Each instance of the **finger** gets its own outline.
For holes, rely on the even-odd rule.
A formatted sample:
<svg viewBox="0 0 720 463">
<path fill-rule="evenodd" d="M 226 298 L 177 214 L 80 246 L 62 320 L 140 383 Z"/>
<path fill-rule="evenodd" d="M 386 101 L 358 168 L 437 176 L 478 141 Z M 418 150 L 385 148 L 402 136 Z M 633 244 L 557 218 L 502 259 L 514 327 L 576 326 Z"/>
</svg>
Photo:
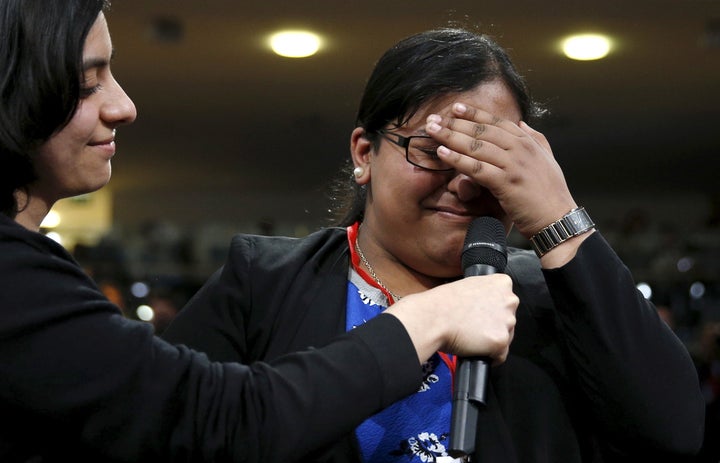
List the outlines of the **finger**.
<svg viewBox="0 0 720 463">
<path fill-rule="evenodd" d="M 498 127 L 516 136 L 522 136 L 526 134 L 519 126 L 510 120 L 504 119 L 478 108 L 461 103 L 454 103 L 452 107 L 452 113 L 459 118 L 474 122 L 485 124 Z"/>
<path fill-rule="evenodd" d="M 505 151 L 510 150 L 517 142 L 518 136 L 528 137 L 528 135 L 512 123 L 493 116 L 486 112 L 477 120 L 458 119 L 451 117 L 445 117 L 435 114 L 430 115 L 426 120 L 428 124 L 433 122 L 453 132 L 438 131 L 441 138 L 435 137 L 435 133 L 426 126 L 426 131 L 440 142 L 450 144 L 452 148 L 458 151 L 463 151 L 470 148 L 470 141 L 466 141 L 468 148 L 458 144 L 453 144 L 452 140 L 465 140 L 460 136 L 455 136 L 455 132 L 459 135 L 465 135 L 471 139 L 489 143 Z M 508 131 L 506 127 L 514 127 L 515 133 Z M 478 149 L 479 143 L 474 143 L 473 149 Z"/>
<path fill-rule="evenodd" d="M 442 153 L 450 159 L 450 165 L 469 175 L 466 169 L 470 168 L 472 172 L 477 172 L 480 168 L 471 161 L 477 161 L 487 163 L 499 168 L 504 168 L 508 160 L 504 150 L 488 139 L 483 139 L 475 134 L 470 135 L 466 133 L 467 127 L 462 131 L 458 131 L 457 122 L 454 129 L 438 124 L 440 116 L 429 116 L 426 126 L 426 132 L 435 138 L 441 145 L 438 149 L 438 153 L 442 158 Z M 463 160 L 457 156 L 462 156 L 468 158 Z M 469 124 L 463 120 L 463 124 Z"/>
<path fill-rule="evenodd" d="M 498 183 L 495 179 L 503 174 L 503 169 L 489 162 L 486 162 L 450 149 L 442 144 L 437 150 L 437 153 L 440 158 L 456 170 L 470 177 L 481 185 L 492 190 L 489 185 Z"/>
<path fill-rule="evenodd" d="M 492 114 L 480 109 L 460 103 L 454 103 L 452 106 L 452 113 L 456 116 L 463 119 L 471 121 L 492 124 L 499 122 L 500 119 Z"/>
</svg>

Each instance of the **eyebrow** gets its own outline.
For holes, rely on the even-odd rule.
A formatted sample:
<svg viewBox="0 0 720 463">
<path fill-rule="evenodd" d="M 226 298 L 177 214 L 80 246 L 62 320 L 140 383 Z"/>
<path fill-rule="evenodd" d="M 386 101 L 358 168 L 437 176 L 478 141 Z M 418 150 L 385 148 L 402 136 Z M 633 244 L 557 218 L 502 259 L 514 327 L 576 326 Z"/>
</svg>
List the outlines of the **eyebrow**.
<svg viewBox="0 0 720 463">
<path fill-rule="evenodd" d="M 115 53 L 114 49 L 113 49 L 109 60 L 105 58 L 97 57 L 92 57 L 84 61 L 82 67 L 83 71 L 87 71 L 87 70 L 95 68 L 99 68 L 107 66 L 113 58 Z"/>
</svg>

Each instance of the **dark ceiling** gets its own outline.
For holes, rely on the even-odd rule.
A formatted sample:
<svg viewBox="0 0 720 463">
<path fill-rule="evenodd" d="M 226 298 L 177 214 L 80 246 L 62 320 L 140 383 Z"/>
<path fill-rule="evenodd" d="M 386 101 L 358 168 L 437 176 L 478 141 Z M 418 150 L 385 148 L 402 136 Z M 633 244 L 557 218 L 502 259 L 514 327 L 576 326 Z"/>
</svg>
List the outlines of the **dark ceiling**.
<svg viewBox="0 0 720 463">
<path fill-rule="evenodd" d="M 548 137 L 577 197 L 626 197 L 717 196 L 720 167 L 720 36 L 720 0 L 556 1 L 517 0 L 513 1 L 361 1 L 115 0 L 108 18 L 116 52 L 114 74 L 137 104 L 139 116 L 134 125 L 120 130 L 111 187 L 117 203 L 116 219 L 130 223 L 145 220 L 155 214 L 191 223 L 228 216 L 317 218 L 323 213 L 326 184 L 348 156 L 349 136 L 363 85 L 378 57 L 398 40 L 413 33 L 459 21 L 496 37 L 510 52 L 537 99 L 549 106 L 552 114 L 538 126 Z M 276 57 L 265 48 L 263 38 L 274 29 L 293 26 L 313 29 L 325 37 L 330 45 L 315 57 L 301 60 Z M 563 35 L 589 29 L 616 37 L 617 49 L 607 60 L 574 63 L 557 53 L 556 44 Z M 158 23 L 169 36 L 158 36 Z"/>
</svg>

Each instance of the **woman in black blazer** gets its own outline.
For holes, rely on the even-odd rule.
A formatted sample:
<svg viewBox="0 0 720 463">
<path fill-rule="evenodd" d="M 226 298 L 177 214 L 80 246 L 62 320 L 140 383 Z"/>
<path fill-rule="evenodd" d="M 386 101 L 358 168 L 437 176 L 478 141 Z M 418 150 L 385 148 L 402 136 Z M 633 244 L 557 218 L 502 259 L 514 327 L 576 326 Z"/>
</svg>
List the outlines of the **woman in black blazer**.
<svg viewBox="0 0 720 463">
<path fill-rule="evenodd" d="M 391 47 L 378 62 L 366 86 L 351 139 L 351 183 L 339 227 L 322 230 L 303 238 L 236 236 L 225 266 L 203 287 L 165 333 L 166 338 L 205 351 L 213 359 L 240 361 L 271 360 L 297 349 L 322 346 L 339 333 L 353 331 L 418 292 L 462 277 L 461 252 L 469 223 L 478 216 L 489 216 L 501 222 L 501 237 L 513 226 L 532 243 L 535 252 L 510 250 L 506 271 L 521 302 L 510 330 L 497 329 L 507 310 L 492 304 L 486 307 L 475 337 L 490 341 L 484 355 L 493 361 L 486 406 L 480 409 L 472 461 L 533 462 L 661 461 L 698 452 L 702 439 L 704 406 L 694 366 L 684 346 L 658 316 L 654 307 L 637 291 L 631 275 L 572 196 L 545 137 L 525 123 L 540 113 L 504 50 L 488 37 L 455 28 L 418 33 Z M 458 358 L 440 349 L 425 364 L 423 382 L 416 393 L 380 412 L 325 449 L 309 454 L 297 451 L 293 461 L 376 462 L 424 462 L 449 457 L 452 381 Z M 426 329 L 456 316 L 450 308 L 434 320 L 421 321 Z M 489 283 L 482 297 L 492 300 L 495 285 Z M 287 431 L 312 437 L 313 427 Z M 394 339 L 386 339 L 388 355 L 395 349 Z M 489 281 L 495 276 L 482 276 L 477 281 Z"/>
</svg>

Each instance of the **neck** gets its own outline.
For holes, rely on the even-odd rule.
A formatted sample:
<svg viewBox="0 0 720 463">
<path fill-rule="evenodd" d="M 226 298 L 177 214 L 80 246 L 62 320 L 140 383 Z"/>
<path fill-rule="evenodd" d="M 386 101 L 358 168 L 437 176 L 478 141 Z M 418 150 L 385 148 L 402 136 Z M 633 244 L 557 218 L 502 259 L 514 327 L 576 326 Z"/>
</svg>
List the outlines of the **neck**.
<svg viewBox="0 0 720 463">
<path fill-rule="evenodd" d="M 20 212 L 15 216 L 15 221 L 27 229 L 34 231 L 39 231 L 42 222 L 52 206 L 52 204 L 45 201 L 39 197 L 29 195 L 20 191 L 16 191 L 15 196 Z"/>
<path fill-rule="evenodd" d="M 448 279 L 436 278 L 422 274 L 409 267 L 384 250 L 371 236 L 359 231 L 356 243 L 360 249 L 360 253 L 365 256 L 366 264 L 361 257 L 361 264 L 374 279 L 397 299 L 401 297 L 429 289 L 446 282 Z"/>
</svg>

